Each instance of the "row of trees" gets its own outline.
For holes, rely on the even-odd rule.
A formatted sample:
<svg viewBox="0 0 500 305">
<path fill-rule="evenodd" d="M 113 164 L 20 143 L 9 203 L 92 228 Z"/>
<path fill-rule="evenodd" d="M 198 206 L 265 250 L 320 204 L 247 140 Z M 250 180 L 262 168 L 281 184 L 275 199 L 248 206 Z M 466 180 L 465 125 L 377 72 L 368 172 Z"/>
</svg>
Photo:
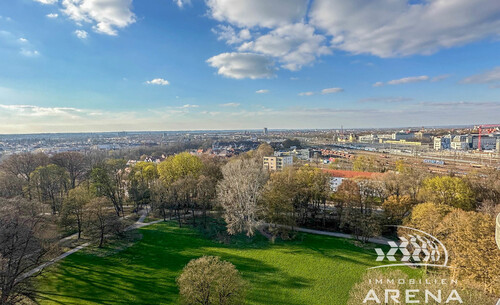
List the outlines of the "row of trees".
<svg viewBox="0 0 500 305">
<path fill-rule="evenodd" d="M 398 162 L 396 170 L 373 179 L 346 179 L 335 193 L 331 192 L 328 175 L 319 169 L 306 166 L 287 169 L 281 172 L 270 173 L 262 167 L 262 156 L 273 153 L 270 145 L 261 145 L 258 149 L 224 162 L 216 158 L 206 156 L 200 157 L 185 153 L 170 156 L 161 163 L 141 162 L 129 166 L 124 159 L 102 159 L 71 152 L 56 155 L 50 158 L 42 154 L 15 154 L 0 165 L 0 195 L 4 197 L 22 196 L 29 202 L 40 202 L 49 208 L 51 216 L 66 230 L 97 239 L 101 246 L 109 233 L 120 233 L 123 227 L 119 218 L 125 216 L 125 207 L 130 204 L 136 212 L 143 206 L 150 206 L 155 213 L 164 219 L 176 219 L 180 227 L 189 220 L 194 225 L 201 223 L 206 227 L 209 211 L 220 208 L 230 234 L 244 233 L 250 236 L 264 227 L 275 237 L 292 238 L 291 229 L 296 225 L 351 233 L 364 241 L 383 232 L 384 224 L 408 224 L 432 234 L 440 234 L 452 244 L 454 240 L 463 240 L 462 228 L 468 228 L 474 232 L 473 238 L 487 240 L 489 227 L 483 226 L 498 209 L 500 198 L 499 173 L 495 172 L 485 175 L 471 175 L 465 178 L 446 176 L 432 176 L 425 172 Z M 465 244 L 452 249 L 457 256 L 471 245 Z M 483 264 L 494 262 L 496 258 L 485 255 Z M 483 285 L 492 278 L 488 276 L 480 281 Z M 454 226 L 452 221 L 463 221 L 460 226 Z M 459 274 L 460 277 L 475 278 L 471 275 Z M 456 259 L 457 266 L 466 263 Z M 488 285 L 485 290 L 492 291 Z"/>
</svg>

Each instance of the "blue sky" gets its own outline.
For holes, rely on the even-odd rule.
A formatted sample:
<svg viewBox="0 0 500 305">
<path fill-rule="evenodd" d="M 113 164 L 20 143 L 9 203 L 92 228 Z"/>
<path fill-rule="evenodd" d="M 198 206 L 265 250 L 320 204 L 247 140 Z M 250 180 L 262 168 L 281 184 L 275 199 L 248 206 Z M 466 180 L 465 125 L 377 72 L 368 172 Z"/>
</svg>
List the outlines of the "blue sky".
<svg viewBox="0 0 500 305">
<path fill-rule="evenodd" d="M 0 2 L 0 133 L 66 132 L 89 131 L 220 129 L 287 128 L 392 127 L 488 123 L 497 123 L 500 111 L 500 3 L 496 1 L 439 0 L 427 1 L 381 0 L 205 0 L 151 0 L 14 0 Z"/>
</svg>

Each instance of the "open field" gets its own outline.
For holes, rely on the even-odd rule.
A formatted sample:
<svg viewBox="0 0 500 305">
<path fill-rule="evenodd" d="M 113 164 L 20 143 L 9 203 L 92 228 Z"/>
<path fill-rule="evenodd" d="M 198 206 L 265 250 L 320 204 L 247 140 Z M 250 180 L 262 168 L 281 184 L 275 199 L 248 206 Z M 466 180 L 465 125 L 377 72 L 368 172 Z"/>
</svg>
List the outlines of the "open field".
<svg viewBox="0 0 500 305">
<path fill-rule="evenodd" d="M 139 229 L 142 239 L 131 246 L 115 254 L 98 255 L 94 252 L 85 252 L 73 254 L 57 265 L 52 267 L 40 278 L 41 304 L 178 304 L 178 291 L 175 280 L 189 260 L 205 255 L 216 255 L 235 264 L 249 284 L 247 304 L 345 304 L 351 287 L 359 280 L 367 268 L 376 265 L 374 251 L 353 246 L 352 241 L 330 237 L 305 234 L 299 235 L 296 241 L 271 244 L 260 234 L 251 240 L 239 235 L 228 245 L 207 238 L 193 228 L 179 228 L 172 222 L 162 223 Z"/>
</svg>

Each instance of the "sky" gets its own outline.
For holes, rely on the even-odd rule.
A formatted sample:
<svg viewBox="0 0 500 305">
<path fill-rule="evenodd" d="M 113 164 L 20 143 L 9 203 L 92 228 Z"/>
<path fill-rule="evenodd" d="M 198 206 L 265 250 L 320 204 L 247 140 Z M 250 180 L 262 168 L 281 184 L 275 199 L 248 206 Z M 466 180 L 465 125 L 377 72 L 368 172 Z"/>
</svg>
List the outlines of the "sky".
<svg viewBox="0 0 500 305">
<path fill-rule="evenodd" d="M 0 133 L 83 132 L 114 131 L 227 129 L 270 129 L 406 127 L 500 123 L 500 1 L 482 0 L 148 0 L 0 0 Z"/>
</svg>

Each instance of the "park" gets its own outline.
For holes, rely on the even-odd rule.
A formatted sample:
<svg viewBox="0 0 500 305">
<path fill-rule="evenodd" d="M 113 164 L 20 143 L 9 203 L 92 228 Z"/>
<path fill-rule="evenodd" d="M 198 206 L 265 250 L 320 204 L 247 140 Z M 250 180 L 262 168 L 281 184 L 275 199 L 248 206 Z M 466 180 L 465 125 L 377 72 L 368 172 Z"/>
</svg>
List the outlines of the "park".
<svg viewBox="0 0 500 305">
<path fill-rule="evenodd" d="M 234 264 L 248 283 L 249 287 L 246 300 L 248 304 L 345 304 L 348 300 L 350 288 L 359 280 L 366 269 L 377 264 L 373 250 L 356 246 L 352 240 L 300 233 L 294 241 L 279 241 L 273 244 L 259 233 L 250 239 L 241 234 L 234 237 L 228 245 L 206 237 L 198 230 L 188 227 L 179 228 L 176 223 L 167 221 L 139 229 L 140 240 L 122 251 L 105 256 L 101 256 L 91 251 L 84 251 L 73 254 L 47 270 L 39 279 L 41 293 L 40 304 L 177 304 L 179 293 L 175 281 L 186 264 L 192 259 L 207 255 L 218 256 Z"/>
</svg>

